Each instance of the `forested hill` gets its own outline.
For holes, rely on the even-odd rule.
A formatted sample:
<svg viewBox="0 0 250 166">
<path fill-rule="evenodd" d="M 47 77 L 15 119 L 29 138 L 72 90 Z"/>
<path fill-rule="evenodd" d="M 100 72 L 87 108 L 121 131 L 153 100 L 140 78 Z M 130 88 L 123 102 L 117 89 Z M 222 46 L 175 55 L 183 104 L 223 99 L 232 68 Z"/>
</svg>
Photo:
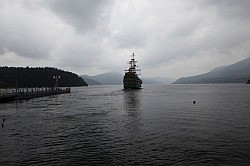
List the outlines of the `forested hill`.
<svg viewBox="0 0 250 166">
<path fill-rule="evenodd" d="M 40 68 L 35 68 L 25 67 L 27 68 L 19 67 L 0 67 L 0 88 L 12 87 L 16 87 L 20 88 L 27 87 L 51 87 L 55 86 L 55 79 L 53 79 L 53 76 L 60 76 L 60 78 L 58 81 L 58 86 L 61 87 L 66 87 L 83 86 L 87 86 L 87 83 L 81 78 L 76 74 L 71 72 L 65 71 L 59 69 L 47 67 L 43 68 L 39 67 Z"/>
</svg>

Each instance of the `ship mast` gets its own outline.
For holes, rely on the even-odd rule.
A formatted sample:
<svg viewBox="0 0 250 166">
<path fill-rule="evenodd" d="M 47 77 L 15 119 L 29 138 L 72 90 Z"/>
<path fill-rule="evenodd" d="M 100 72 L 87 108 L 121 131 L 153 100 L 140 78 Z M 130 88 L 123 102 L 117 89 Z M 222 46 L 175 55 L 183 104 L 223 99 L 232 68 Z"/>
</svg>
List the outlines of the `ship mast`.
<svg viewBox="0 0 250 166">
<path fill-rule="evenodd" d="M 140 71 L 141 70 L 135 68 L 138 67 L 136 64 L 137 61 L 135 61 L 135 55 L 133 52 L 132 57 L 132 58 L 129 62 L 130 66 L 129 70 L 124 70 L 126 71 L 134 73 L 136 73 L 136 71 Z"/>
</svg>

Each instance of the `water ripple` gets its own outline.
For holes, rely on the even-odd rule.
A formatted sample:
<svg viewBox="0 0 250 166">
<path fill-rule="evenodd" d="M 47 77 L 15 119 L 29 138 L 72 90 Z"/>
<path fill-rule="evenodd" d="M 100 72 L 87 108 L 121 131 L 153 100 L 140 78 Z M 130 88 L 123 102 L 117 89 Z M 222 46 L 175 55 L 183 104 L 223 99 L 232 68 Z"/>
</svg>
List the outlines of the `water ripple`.
<svg viewBox="0 0 250 166">
<path fill-rule="evenodd" d="M 70 94 L 39 98 L 21 102 L 5 103 L 0 105 L 1 117 L 5 117 L 5 127 L 0 129 L 0 165 L 7 165 L 249 165 L 250 143 L 250 123 L 249 119 L 250 115 L 249 92 L 249 86 L 237 85 L 201 85 L 197 86 L 183 85 L 167 85 L 163 86 L 145 86 L 141 91 L 124 91 L 118 86 L 100 86 L 85 88 L 73 88 Z M 193 98 L 197 101 L 195 106 L 192 102 Z"/>
</svg>

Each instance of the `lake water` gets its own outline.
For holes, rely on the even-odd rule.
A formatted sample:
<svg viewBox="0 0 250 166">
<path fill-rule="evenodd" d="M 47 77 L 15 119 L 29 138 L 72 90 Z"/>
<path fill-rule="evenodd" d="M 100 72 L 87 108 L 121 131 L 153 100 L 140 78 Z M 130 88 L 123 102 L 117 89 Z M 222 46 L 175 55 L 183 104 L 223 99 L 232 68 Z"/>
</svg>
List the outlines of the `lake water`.
<svg viewBox="0 0 250 166">
<path fill-rule="evenodd" d="M 0 104 L 0 122 L 5 118 L 4 127 L 0 128 L 0 166 L 11 165 L 212 165 L 250 165 L 250 86 L 242 84 L 215 84 L 213 85 L 144 85 L 143 89 L 135 91 L 124 91 L 121 86 L 95 86 L 72 88 L 72 93 L 48 97 L 37 98 L 26 101 L 20 101 Z M 194 99 L 197 104 L 192 104 Z"/>
</svg>

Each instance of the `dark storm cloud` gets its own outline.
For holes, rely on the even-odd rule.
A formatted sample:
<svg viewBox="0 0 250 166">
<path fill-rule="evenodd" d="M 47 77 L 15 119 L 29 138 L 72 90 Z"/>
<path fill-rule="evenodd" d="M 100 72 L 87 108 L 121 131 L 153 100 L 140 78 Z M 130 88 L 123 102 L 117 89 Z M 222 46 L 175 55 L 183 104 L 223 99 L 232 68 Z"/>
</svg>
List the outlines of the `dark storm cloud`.
<svg viewBox="0 0 250 166">
<path fill-rule="evenodd" d="M 109 5 L 111 1 L 105 0 L 73 0 L 75 1 L 67 0 L 51 0 L 53 1 L 48 0 L 50 1 L 45 1 L 50 9 L 61 17 L 63 20 L 72 25 L 77 29 L 75 30 L 82 32 L 96 28 L 98 26 L 103 25 L 103 22 L 105 22 L 108 16 L 107 6 Z"/>
</svg>

